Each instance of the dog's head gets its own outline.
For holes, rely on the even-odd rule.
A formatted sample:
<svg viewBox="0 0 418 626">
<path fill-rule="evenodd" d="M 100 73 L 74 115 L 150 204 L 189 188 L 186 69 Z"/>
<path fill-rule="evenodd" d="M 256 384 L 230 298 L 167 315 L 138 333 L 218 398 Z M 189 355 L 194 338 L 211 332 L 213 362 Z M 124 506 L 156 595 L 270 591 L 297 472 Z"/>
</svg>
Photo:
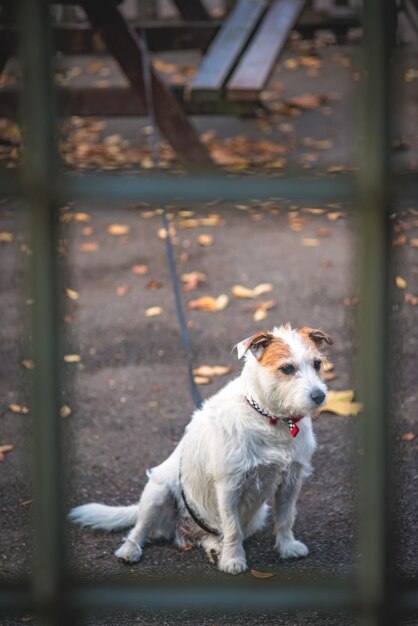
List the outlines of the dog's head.
<svg viewBox="0 0 418 626">
<path fill-rule="evenodd" d="M 321 352 L 321 345 L 333 343 L 331 338 L 321 330 L 309 328 L 293 329 L 288 324 L 269 331 L 259 332 L 236 345 L 239 358 L 246 357 L 244 374 L 249 384 L 253 386 L 259 398 L 277 411 L 284 415 L 305 415 L 312 414 L 325 402 L 327 389 L 322 379 L 323 363 L 324 358 Z"/>
</svg>

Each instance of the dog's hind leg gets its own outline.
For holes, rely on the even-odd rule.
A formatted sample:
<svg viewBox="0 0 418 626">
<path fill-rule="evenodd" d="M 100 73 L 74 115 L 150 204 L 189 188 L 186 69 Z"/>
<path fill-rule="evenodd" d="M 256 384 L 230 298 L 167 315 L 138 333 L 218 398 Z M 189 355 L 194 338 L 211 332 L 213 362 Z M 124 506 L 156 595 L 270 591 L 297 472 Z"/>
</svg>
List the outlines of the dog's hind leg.
<svg viewBox="0 0 418 626">
<path fill-rule="evenodd" d="M 282 484 L 278 488 L 275 495 L 275 526 L 276 538 L 275 547 L 282 558 L 298 558 L 307 556 L 309 551 L 306 545 L 300 541 L 296 540 L 292 530 L 296 515 L 296 503 L 302 484 L 305 472 L 301 465 L 295 463 Z"/>
<path fill-rule="evenodd" d="M 176 510 L 174 504 L 174 497 L 168 485 L 164 483 L 158 483 L 151 478 L 146 485 L 139 501 L 137 521 L 134 527 L 129 533 L 121 546 L 115 553 L 116 556 L 124 561 L 131 563 L 138 562 L 142 554 L 142 548 L 147 539 L 160 537 L 168 539 L 174 534 Z"/>
</svg>

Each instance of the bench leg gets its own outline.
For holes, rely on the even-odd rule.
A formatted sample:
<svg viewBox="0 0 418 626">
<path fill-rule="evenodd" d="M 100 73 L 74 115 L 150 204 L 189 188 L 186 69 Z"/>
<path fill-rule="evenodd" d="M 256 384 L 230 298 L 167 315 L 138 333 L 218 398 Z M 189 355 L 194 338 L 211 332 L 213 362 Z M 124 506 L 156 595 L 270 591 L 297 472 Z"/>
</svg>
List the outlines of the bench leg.
<svg viewBox="0 0 418 626">
<path fill-rule="evenodd" d="M 102 0 L 98 2 L 94 0 L 85 0 L 80 2 L 84 9 L 93 28 L 99 32 L 110 54 L 112 54 L 129 80 L 133 89 L 146 107 L 143 66 L 143 54 L 139 37 L 128 25 L 115 5 L 110 0 Z M 171 145 L 178 156 L 188 167 L 214 167 L 207 149 L 200 141 L 198 136 L 169 88 L 151 67 L 151 83 L 155 118 L 159 129 Z"/>
</svg>

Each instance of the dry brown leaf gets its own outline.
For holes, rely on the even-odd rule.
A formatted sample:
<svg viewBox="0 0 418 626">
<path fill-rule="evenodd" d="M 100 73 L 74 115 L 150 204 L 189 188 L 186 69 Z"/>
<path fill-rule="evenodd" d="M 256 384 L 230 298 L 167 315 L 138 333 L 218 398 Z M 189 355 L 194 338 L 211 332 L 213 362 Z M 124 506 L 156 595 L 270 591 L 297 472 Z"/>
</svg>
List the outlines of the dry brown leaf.
<svg viewBox="0 0 418 626">
<path fill-rule="evenodd" d="M 328 397 L 327 404 L 320 408 L 320 412 L 330 412 L 342 416 L 355 416 L 362 411 L 363 407 L 361 403 L 353 401 L 354 395 L 354 390 L 333 391 L 332 390 L 328 392 Z"/>
<path fill-rule="evenodd" d="M 67 405 L 63 405 L 60 409 L 59 413 L 60 417 L 64 418 L 69 416 L 72 412 L 70 407 Z"/>
<path fill-rule="evenodd" d="M 4 445 L 0 445 L 0 461 L 3 461 L 4 459 L 4 455 L 9 452 L 11 452 L 14 448 L 15 447 L 11 444 L 2 444 Z"/>
<path fill-rule="evenodd" d="M 77 212 L 73 214 L 72 213 L 74 221 L 86 223 L 90 221 L 91 220 L 91 216 L 89 214 L 82 212 Z"/>
<path fill-rule="evenodd" d="M 29 413 L 29 409 L 26 406 L 14 403 L 12 403 L 9 405 L 9 409 L 14 413 L 19 414 L 27 414 Z"/>
<path fill-rule="evenodd" d="M 251 569 L 251 572 L 252 576 L 258 579 L 268 579 L 273 577 L 275 573 L 271 572 L 263 572 L 253 569 Z"/>
<path fill-rule="evenodd" d="M 23 359 L 22 361 L 22 365 L 27 369 L 34 369 L 35 365 L 33 360 L 31 359 Z"/>
<path fill-rule="evenodd" d="M 13 233 L 5 231 L 0 231 L 0 243 L 4 243 L 11 242 L 13 241 L 14 237 Z"/>
<path fill-rule="evenodd" d="M 97 242 L 91 241 L 89 242 L 85 242 L 80 244 L 80 250 L 84 252 L 92 252 L 97 251 L 98 247 L 99 249 L 99 245 Z"/>
<path fill-rule="evenodd" d="M 418 304 L 418 296 L 414 296 L 414 295 L 408 292 L 407 291 L 404 295 L 404 301 L 414 306 L 417 306 Z"/>
<path fill-rule="evenodd" d="M 274 300 L 268 300 L 270 301 L 261 302 L 257 304 L 253 317 L 254 322 L 255 321 L 263 321 L 267 316 L 267 311 L 276 306 L 276 301 Z"/>
<path fill-rule="evenodd" d="M 396 284 L 396 286 L 400 289 L 405 289 L 407 286 L 407 281 L 403 278 L 401 276 L 397 276 L 395 280 Z"/>
<path fill-rule="evenodd" d="M 418 247 L 418 239 L 416 238 L 411 238 L 410 241 L 410 245 L 413 247 Z"/>
<path fill-rule="evenodd" d="M 207 365 L 203 365 L 193 370 L 193 374 L 197 376 L 209 377 L 218 376 L 222 376 L 228 374 L 231 370 L 231 368 L 227 366 L 221 366 L 217 365 L 213 366 Z"/>
<path fill-rule="evenodd" d="M 112 224 L 107 227 L 107 231 L 109 234 L 117 236 L 126 235 L 130 232 L 130 227 L 129 225 L 119 224 Z"/>
<path fill-rule="evenodd" d="M 192 271 L 194 272 L 184 273 L 181 277 L 182 282 L 185 283 L 183 289 L 186 292 L 191 291 L 197 288 L 199 284 L 205 282 L 207 277 L 204 273 L 196 271 Z"/>
<path fill-rule="evenodd" d="M 400 439 L 406 441 L 411 441 L 415 439 L 416 437 L 415 433 L 409 432 L 401 435 L 400 434 Z"/>
<path fill-rule="evenodd" d="M 288 99 L 287 103 L 298 108 L 307 110 L 317 108 L 326 102 L 324 97 L 313 94 L 301 94 L 303 95 L 293 97 Z"/>
<path fill-rule="evenodd" d="M 145 316 L 149 318 L 161 315 L 163 311 L 163 308 L 160 306 L 152 306 L 154 307 L 149 307 L 145 312 Z"/>
<path fill-rule="evenodd" d="M 132 273 L 136 275 L 147 275 L 149 270 L 147 265 L 145 265 L 135 264 L 137 265 L 133 265 L 131 269 Z"/>
<path fill-rule="evenodd" d="M 405 234 L 401 234 L 393 240 L 393 246 L 403 246 L 407 242 L 407 238 Z"/>
<path fill-rule="evenodd" d="M 78 300 L 79 296 L 78 292 L 72 289 L 67 288 L 65 291 L 66 294 L 68 298 L 69 298 L 72 300 Z"/>
<path fill-rule="evenodd" d="M 301 241 L 301 245 L 305 246 L 306 247 L 317 247 L 320 245 L 320 241 L 319 239 L 311 238 L 303 238 Z"/>
<path fill-rule="evenodd" d="M 254 289 L 247 288 L 241 285 L 234 285 L 231 289 L 232 294 L 237 298 L 247 298 L 251 299 L 256 298 L 260 296 L 273 290 L 273 285 L 268 283 L 263 283 L 258 285 Z"/>
<path fill-rule="evenodd" d="M 88 237 L 92 235 L 93 235 L 94 231 L 92 227 L 90 226 L 86 226 L 82 228 L 82 233 L 83 235 Z"/>
<path fill-rule="evenodd" d="M 229 302 L 229 298 L 226 294 L 222 294 L 216 298 L 212 296 L 203 296 L 195 300 L 190 301 L 188 305 L 190 309 L 210 312 L 214 312 L 221 311 L 225 309 Z"/>
<path fill-rule="evenodd" d="M 66 363 L 76 363 L 81 361 L 81 356 L 77 354 L 68 354 L 63 356 L 63 358 Z"/>
<path fill-rule="evenodd" d="M 335 221 L 339 219 L 344 217 L 344 213 L 340 211 L 335 211 L 337 212 L 331 212 L 327 214 L 327 218 L 331 221 Z"/>
<path fill-rule="evenodd" d="M 214 240 L 213 236 L 208 234 L 202 234 L 198 236 L 198 241 L 199 245 L 207 247 L 212 245 Z"/>
</svg>

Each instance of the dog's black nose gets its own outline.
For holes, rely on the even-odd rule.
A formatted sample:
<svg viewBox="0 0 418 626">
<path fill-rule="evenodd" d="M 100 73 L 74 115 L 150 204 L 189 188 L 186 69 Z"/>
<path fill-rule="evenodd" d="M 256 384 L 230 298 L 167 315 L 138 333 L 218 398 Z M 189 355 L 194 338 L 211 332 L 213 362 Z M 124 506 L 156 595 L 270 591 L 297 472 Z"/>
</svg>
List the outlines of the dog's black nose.
<svg viewBox="0 0 418 626">
<path fill-rule="evenodd" d="M 312 391 L 310 395 L 313 401 L 318 405 L 322 404 L 326 396 L 326 395 L 321 389 L 317 388 Z"/>
</svg>

